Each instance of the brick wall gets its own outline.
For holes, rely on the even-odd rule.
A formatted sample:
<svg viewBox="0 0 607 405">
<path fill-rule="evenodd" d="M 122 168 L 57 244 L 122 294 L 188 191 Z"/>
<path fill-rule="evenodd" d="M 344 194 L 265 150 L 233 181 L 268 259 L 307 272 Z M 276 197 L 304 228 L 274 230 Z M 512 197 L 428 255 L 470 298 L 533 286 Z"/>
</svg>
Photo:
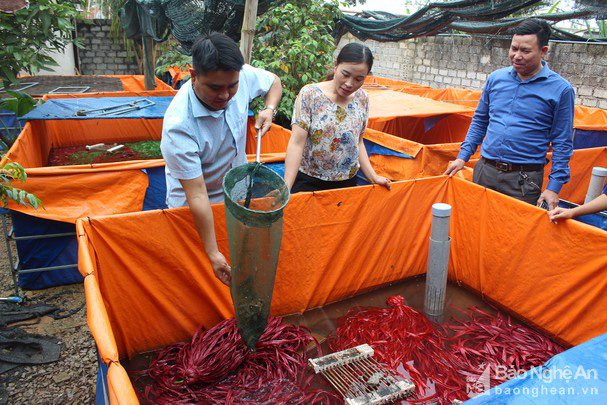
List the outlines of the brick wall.
<svg viewBox="0 0 607 405">
<path fill-rule="evenodd" d="M 99 19 L 85 21 L 78 24 L 78 37 L 82 40 L 84 47 L 78 50 L 80 67 L 80 73 L 88 75 L 109 74 L 131 75 L 132 74 L 142 74 L 138 67 L 133 54 L 130 58 L 121 41 L 114 42 L 110 29 L 110 20 Z"/>
<path fill-rule="evenodd" d="M 510 41 L 462 36 L 438 36 L 419 38 L 397 42 L 381 42 L 369 40 L 364 43 L 373 51 L 375 58 L 373 73 L 378 76 L 429 85 L 435 88 L 456 87 L 481 90 L 488 74 L 497 69 L 509 65 L 508 52 Z M 551 42 L 546 59 L 551 69 L 557 72 L 572 84 L 576 93 L 576 104 L 607 109 L 607 45 L 584 43 Z M 340 42 L 338 49 L 349 42 L 358 42 L 356 38 L 347 33 Z"/>
</svg>

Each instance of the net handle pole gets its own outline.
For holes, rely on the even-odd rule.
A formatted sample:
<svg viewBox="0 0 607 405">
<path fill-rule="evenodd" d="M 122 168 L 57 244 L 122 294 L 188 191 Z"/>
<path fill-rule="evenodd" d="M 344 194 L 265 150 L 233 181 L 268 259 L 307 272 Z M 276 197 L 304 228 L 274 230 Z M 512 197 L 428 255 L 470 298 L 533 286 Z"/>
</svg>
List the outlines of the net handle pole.
<svg viewBox="0 0 607 405">
<path fill-rule="evenodd" d="M 257 130 L 257 137 L 256 156 L 256 162 L 260 163 L 260 157 L 261 143 L 261 139 L 260 132 L 261 128 L 260 128 L 258 129 Z"/>
</svg>

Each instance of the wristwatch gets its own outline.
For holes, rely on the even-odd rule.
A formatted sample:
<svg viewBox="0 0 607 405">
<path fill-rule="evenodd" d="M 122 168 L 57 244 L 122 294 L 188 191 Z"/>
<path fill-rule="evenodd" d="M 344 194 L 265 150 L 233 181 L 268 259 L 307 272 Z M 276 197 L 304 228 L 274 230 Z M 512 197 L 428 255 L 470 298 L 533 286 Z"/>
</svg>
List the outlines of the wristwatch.
<svg viewBox="0 0 607 405">
<path fill-rule="evenodd" d="M 274 119 L 277 113 L 277 108 L 272 105 L 267 105 L 260 111 L 263 111 L 269 109 L 272 111 L 272 118 Z"/>
</svg>

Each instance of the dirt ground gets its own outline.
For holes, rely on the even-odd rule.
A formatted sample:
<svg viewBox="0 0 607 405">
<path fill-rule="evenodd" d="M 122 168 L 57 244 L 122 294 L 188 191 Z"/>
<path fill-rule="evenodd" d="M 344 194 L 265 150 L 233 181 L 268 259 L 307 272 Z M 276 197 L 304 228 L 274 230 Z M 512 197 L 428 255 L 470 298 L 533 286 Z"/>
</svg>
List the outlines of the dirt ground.
<svg viewBox="0 0 607 405">
<path fill-rule="evenodd" d="M 60 87 L 65 88 L 58 90 L 64 93 L 87 93 L 102 92 L 123 91 L 124 88 L 119 78 L 115 78 L 100 76 L 85 75 L 81 76 L 43 76 L 24 77 L 20 79 L 20 84 L 12 86 L 8 90 L 18 90 L 23 88 L 23 92 L 35 97 L 41 97 Z M 0 92 L 0 98 L 11 96 L 6 93 Z M 82 89 L 70 89 L 65 87 L 82 87 Z"/>
<path fill-rule="evenodd" d="M 93 339 L 86 324 L 86 311 L 83 284 L 75 284 L 34 291 L 24 291 L 28 302 L 37 302 L 58 307 L 63 315 L 72 314 L 62 319 L 56 319 L 46 316 L 12 325 L 30 333 L 57 337 L 60 341 L 62 349 L 59 361 L 43 365 L 17 367 L 0 375 L 0 392 L 4 391 L 8 397 L 4 396 L 0 403 L 17 404 L 94 404 L 96 377 L 98 367 L 96 350 Z M 0 231 L 0 297 L 13 295 L 13 285 L 3 232 Z M 13 253 L 16 258 L 16 250 L 12 242 Z"/>
</svg>

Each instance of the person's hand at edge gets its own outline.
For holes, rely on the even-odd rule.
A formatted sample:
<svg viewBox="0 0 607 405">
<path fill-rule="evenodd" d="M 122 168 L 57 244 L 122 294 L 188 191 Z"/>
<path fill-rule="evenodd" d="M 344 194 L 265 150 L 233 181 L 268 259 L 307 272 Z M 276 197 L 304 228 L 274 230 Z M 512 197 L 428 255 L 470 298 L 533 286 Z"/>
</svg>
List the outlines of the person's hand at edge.
<svg viewBox="0 0 607 405">
<path fill-rule="evenodd" d="M 376 184 L 386 187 L 389 191 L 391 188 L 391 180 L 390 180 L 387 178 L 382 176 L 376 175 L 374 179 L 373 178 L 373 183 Z"/>
<path fill-rule="evenodd" d="M 443 174 L 444 175 L 449 175 L 449 177 L 452 177 L 464 167 L 466 162 L 462 159 L 458 158 L 449 164 L 448 168 L 446 170 Z"/>
<path fill-rule="evenodd" d="M 550 221 L 556 224 L 557 223 L 557 219 L 568 219 L 573 218 L 573 210 L 571 209 L 564 208 L 560 207 L 556 207 L 556 208 L 550 211 L 549 213 L 549 217 Z"/>
<path fill-rule="evenodd" d="M 271 127 L 273 120 L 273 113 L 271 109 L 264 109 L 258 113 L 255 125 L 255 129 L 258 131 L 259 135 L 263 137 L 267 133 Z"/>
<path fill-rule="evenodd" d="M 226 257 L 220 252 L 218 251 L 208 256 L 210 261 L 215 275 L 222 283 L 228 286 L 230 285 L 231 275 L 231 269 L 227 262 Z"/>
<path fill-rule="evenodd" d="M 546 189 L 540 196 L 538 200 L 536 205 L 540 208 L 544 201 L 548 204 L 548 208 L 549 210 L 553 210 L 558 207 L 559 199 L 558 194 L 550 190 Z"/>
</svg>

